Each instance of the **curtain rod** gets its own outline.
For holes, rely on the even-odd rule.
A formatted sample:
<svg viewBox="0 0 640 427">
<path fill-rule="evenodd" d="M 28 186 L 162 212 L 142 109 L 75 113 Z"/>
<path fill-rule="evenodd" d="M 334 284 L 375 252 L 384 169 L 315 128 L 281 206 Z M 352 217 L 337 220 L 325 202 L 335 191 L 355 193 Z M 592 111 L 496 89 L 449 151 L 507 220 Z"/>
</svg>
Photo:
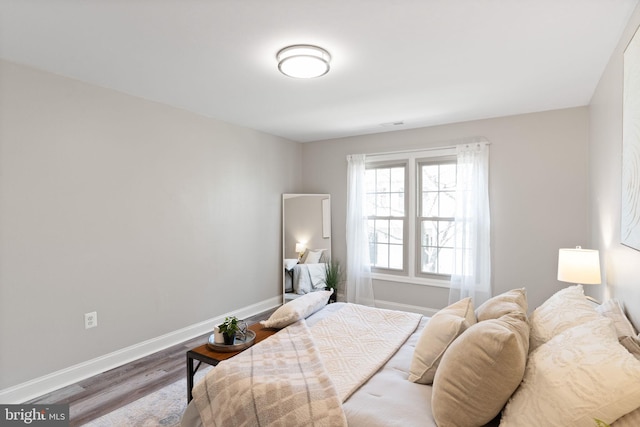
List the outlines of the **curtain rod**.
<svg viewBox="0 0 640 427">
<path fill-rule="evenodd" d="M 447 141 L 450 145 L 435 147 L 394 151 L 385 152 L 369 153 L 361 153 L 368 157 L 373 156 L 379 156 L 397 154 L 417 152 L 432 151 L 455 148 L 458 145 L 464 144 L 483 143 L 487 145 L 492 144 L 484 137 L 474 137 L 472 138 L 466 138 L 455 140 Z M 347 155 L 347 159 L 352 155 L 353 154 Z"/>
</svg>

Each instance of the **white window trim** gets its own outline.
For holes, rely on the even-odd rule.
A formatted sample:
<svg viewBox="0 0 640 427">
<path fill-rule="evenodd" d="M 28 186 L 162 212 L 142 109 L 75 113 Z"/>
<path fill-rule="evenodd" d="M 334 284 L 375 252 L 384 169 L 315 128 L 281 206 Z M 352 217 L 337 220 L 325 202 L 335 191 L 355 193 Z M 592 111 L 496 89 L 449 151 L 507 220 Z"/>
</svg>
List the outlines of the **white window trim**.
<svg viewBox="0 0 640 427">
<path fill-rule="evenodd" d="M 406 160 L 409 171 L 409 177 L 407 185 L 409 197 L 408 234 L 409 238 L 407 244 L 408 256 L 406 269 L 408 274 L 401 275 L 372 272 L 371 275 L 372 279 L 429 286 L 446 288 L 450 287 L 449 280 L 422 277 L 416 275 L 416 270 L 415 266 L 416 258 L 416 225 L 417 201 L 418 193 L 416 174 L 417 160 L 426 158 L 441 157 L 456 155 L 456 146 L 451 147 L 444 147 L 411 151 L 407 151 L 366 155 L 366 163 L 371 163 L 387 161 L 391 161 Z"/>
</svg>

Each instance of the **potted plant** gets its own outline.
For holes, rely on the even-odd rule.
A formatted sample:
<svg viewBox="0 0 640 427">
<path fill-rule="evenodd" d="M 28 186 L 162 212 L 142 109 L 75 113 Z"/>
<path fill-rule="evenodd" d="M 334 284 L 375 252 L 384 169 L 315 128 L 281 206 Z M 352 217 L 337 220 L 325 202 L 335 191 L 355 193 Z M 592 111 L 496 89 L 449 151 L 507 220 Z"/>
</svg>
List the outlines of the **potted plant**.
<svg viewBox="0 0 640 427">
<path fill-rule="evenodd" d="M 343 281 L 342 274 L 342 270 L 340 265 L 338 261 L 331 260 L 325 264 L 325 277 L 324 282 L 328 290 L 333 288 L 333 292 L 329 299 L 329 303 L 335 302 L 337 297 L 338 287 Z"/>
<path fill-rule="evenodd" d="M 225 321 L 219 325 L 219 331 L 223 334 L 224 340 L 224 345 L 233 345 L 236 333 L 239 329 L 237 317 L 233 316 L 225 317 Z"/>
</svg>

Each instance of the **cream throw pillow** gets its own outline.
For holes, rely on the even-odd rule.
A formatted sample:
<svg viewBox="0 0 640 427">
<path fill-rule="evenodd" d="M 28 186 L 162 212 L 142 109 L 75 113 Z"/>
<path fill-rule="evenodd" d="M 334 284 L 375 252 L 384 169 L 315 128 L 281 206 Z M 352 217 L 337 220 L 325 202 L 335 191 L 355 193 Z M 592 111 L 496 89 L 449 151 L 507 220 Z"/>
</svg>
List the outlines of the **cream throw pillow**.
<svg viewBox="0 0 640 427">
<path fill-rule="evenodd" d="M 597 312 L 593 304 L 586 300 L 583 290 L 582 285 L 575 285 L 563 289 L 557 292 L 542 304 L 542 305 L 535 309 L 530 318 L 531 329 L 530 342 L 530 352 L 534 350 L 557 335 L 570 328 L 602 317 Z"/>
<path fill-rule="evenodd" d="M 618 343 L 617 335 L 610 319 L 602 317 L 569 329 L 556 336 L 530 354 L 523 382 L 506 407 L 502 417 L 501 427 L 522 427 L 555 425 L 569 427 L 594 426 L 596 418 L 609 424 L 640 406 L 640 362 Z"/>
<path fill-rule="evenodd" d="M 431 384 L 441 359 L 448 347 L 459 335 L 476 322 L 473 306 L 472 298 L 465 298 L 437 312 L 429 321 L 425 327 L 416 345 L 410 368 L 409 381 L 424 384 Z"/>
<path fill-rule="evenodd" d="M 528 310 L 528 306 L 525 288 L 511 290 L 491 298 L 479 306 L 476 310 L 476 316 L 478 322 L 490 319 L 497 319 L 506 314 L 514 312 L 521 312 L 526 315 Z"/>
<path fill-rule="evenodd" d="M 330 296 L 333 292 L 333 289 L 329 291 L 321 291 L 311 292 L 286 303 L 280 307 L 266 320 L 259 322 L 264 326 L 268 328 L 283 328 L 297 321 L 307 317 L 324 307 L 327 303 Z"/>
<path fill-rule="evenodd" d="M 453 342 L 444 355 L 435 376 L 432 393 L 432 410 L 434 419 L 439 427 L 475 427 L 486 424 L 497 416 L 520 383 L 524 374 L 528 351 L 529 327 L 524 313 L 506 314 L 498 319 L 491 319 L 479 322 L 469 328 Z"/>
</svg>

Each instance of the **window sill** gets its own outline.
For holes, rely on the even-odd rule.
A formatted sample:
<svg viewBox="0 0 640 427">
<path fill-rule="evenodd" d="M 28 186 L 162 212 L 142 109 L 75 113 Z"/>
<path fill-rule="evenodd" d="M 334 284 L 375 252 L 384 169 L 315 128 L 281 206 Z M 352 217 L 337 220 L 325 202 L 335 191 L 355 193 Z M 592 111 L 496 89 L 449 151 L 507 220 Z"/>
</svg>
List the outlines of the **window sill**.
<svg viewBox="0 0 640 427">
<path fill-rule="evenodd" d="M 450 288 L 449 281 L 445 280 L 441 280 L 418 277 L 412 277 L 396 275 L 377 273 L 371 273 L 371 278 L 375 280 L 379 280 L 412 284 L 424 286 L 428 286 L 444 288 Z"/>
</svg>

